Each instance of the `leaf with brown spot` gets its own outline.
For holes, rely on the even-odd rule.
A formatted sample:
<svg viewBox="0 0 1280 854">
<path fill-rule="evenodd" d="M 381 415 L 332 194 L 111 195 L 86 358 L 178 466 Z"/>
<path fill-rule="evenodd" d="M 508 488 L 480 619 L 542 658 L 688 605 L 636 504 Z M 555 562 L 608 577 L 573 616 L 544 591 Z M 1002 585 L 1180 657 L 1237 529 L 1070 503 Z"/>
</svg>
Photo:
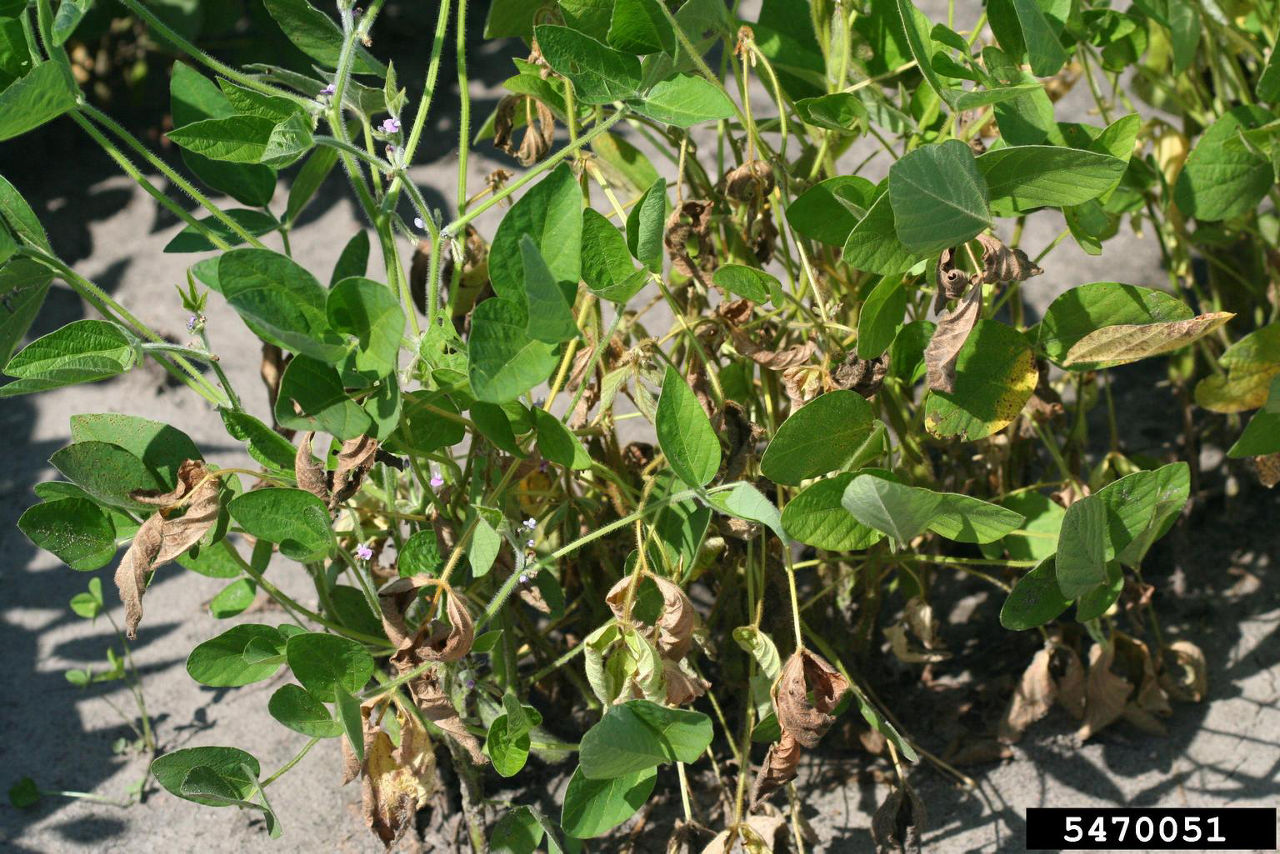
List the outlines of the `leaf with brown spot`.
<svg viewBox="0 0 1280 854">
<path fill-rule="evenodd" d="M 790 733 L 803 747 L 815 748 L 835 719 L 832 713 L 842 696 L 852 688 L 846 678 L 823 658 L 807 650 L 798 650 L 788 659 L 773 687 L 772 694 L 778 720 L 783 732 Z M 813 701 L 808 700 L 810 691 L 813 695 Z"/>
<path fill-rule="evenodd" d="M 298 488 L 310 493 L 327 503 L 330 497 L 326 473 L 322 464 L 312 454 L 312 444 L 315 435 L 313 431 L 304 434 L 300 442 L 295 458 L 295 475 Z"/>
<path fill-rule="evenodd" d="M 1201 702 L 1207 694 L 1207 666 L 1204 654 L 1196 644 L 1185 640 L 1177 640 L 1166 646 L 1166 665 L 1160 675 L 1160 683 L 1169 696 L 1182 701 L 1191 702 Z"/>
<path fill-rule="evenodd" d="M 847 355 L 844 362 L 832 371 L 832 382 L 838 388 L 852 390 L 869 399 L 879 391 L 887 374 L 890 360 L 888 351 L 873 359 L 863 359 L 858 357 L 855 350 L 851 350 Z"/>
<path fill-rule="evenodd" d="M 139 529 L 115 573 L 115 581 L 126 610 L 125 621 L 126 636 L 132 640 L 143 615 L 142 598 L 145 593 L 148 573 L 177 558 L 197 543 L 216 523 L 219 510 L 219 480 L 211 476 L 201 461 L 186 459 L 178 469 L 178 487 L 168 493 L 133 492 L 130 497 L 136 501 L 161 507 Z M 184 511 L 181 516 L 166 519 L 166 514 L 180 509 Z"/>
<path fill-rule="evenodd" d="M 1217 330 L 1235 315 L 1230 312 L 1213 312 L 1185 320 L 1146 324 L 1119 324 L 1103 327 L 1087 334 L 1071 346 L 1061 364 L 1065 367 L 1087 365 L 1091 368 L 1112 367 L 1175 351 Z"/>
<path fill-rule="evenodd" d="M 1110 668 L 1115 658 L 1114 644 L 1104 645 L 1095 644 L 1090 651 L 1090 662 L 1084 685 L 1085 701 L 1085 714 L 1083 723 L 1077 732 L 1077 737 L 1083 742 L 1123 715 L 1128 698 L 1133 692 L 1133 686 L 1124 679 L 1111 672 Z"/>
<path fill-rule="evenodd" d="M 332 510 L 356 493 L 375 461 L 379 444 L 376 438 L 363 435 L 346 441 L 342 444 L 337 457 L 337 463 L 333 476 L 333 494 L 329 503 Z"/>
<path fill-rule="evenodd" d="M 956 361 L 962 348 L 980 317 L 982 306 L 982 287 L 974 284 L 955 309 L 944 312 L 940 317 L 936 328 L 925 350 L 927 385 L 933 391 L 954 392 Z"/>
<path fill-rule="evenodd" d="M 991 283 L 1020 281 L 1043 274 L 1044 270 L 1029 259 L 1027 255 L 1020 249 L 1008 247 L 995 237 L 981 233 L 976 238 L 982 247 L 982 259 L 984 267 L 982 282 Z"/>
<path fill-rule="evenodd" d="M 999 723 L 998 736 L 1001 741 L 1010 744 L 1017 742 L 1031 724 L 1043 718 L 1050 710 L 1058 694 L 1057 687 L 1051 676 L 1052 649 L 1047 646 L 1038 651 L 1023 674 L 1006 710 Z"/>
<path fill-rule="evenodd" d="M 934 304 L 934 312 L 940 312 L 948 301 L 961 298 L 971 282 L 970 274 L 954 266 L 954 249 L 943 249 L 940 255 L 935 270 L 935 280 L 936 294 Z"/>
<path fill-rule="evenodd" d="M 787 732 L 783 730 L 780 740 L 771 745 L 761 768 L 753 780 L 750 796 L 750 808 L 754 809 L 766 798 L 796 777 L 798 767 L 803 751 L 798 741 Z"/>
</svg>

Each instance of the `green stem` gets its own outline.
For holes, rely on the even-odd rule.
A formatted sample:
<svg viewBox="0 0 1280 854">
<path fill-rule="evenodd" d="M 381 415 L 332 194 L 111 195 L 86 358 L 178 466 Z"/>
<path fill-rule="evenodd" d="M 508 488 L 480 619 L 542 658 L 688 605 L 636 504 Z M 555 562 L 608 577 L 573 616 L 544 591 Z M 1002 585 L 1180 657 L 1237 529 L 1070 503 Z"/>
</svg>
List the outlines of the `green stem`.
<svg viewBox="0 0 1280 854">
<path fill-rule="evenodd" d="M 307 755 L 308 752 L 320 741 L 320 737 L 314 737 L 307 742 L 300 751 L 280 768 L 260 783 L 261 788 L 265 788 L 290 770 Z"/>
<path fill-rule="evenodd" d="M 459 215 L 464 214 L 468 197 L 467 189 L 469 148 L 470 144 L 470 109 L 469 86 L 466 63 L 466 20 L 467 0 L 459 0 L 457 9 L 456 46 L 455 56 L 460 104 L 458 120 L 459 128 L 456 205 Z"/>
</svg>

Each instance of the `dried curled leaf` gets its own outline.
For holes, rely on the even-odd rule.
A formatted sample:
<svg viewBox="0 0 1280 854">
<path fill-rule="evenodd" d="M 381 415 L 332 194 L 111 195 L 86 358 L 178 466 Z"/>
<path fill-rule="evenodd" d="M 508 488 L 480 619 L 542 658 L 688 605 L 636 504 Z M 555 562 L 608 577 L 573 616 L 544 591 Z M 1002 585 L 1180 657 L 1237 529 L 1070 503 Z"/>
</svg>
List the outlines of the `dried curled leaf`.
<svg viewBox="0 0 1280 854">
<path fill-rule="evenodd" d="M 1201 702 L 1207 694 L 1207 665 L 1204 654 L 1196 644 L 1185 640 L 1177 640 L 1166 646 L 1166 665 L 1160 675 L 1160 684 L 1171 698 L 1188 702 Z"/>
<path fill-rule="evenodd" d="M 880 389 L 887 374 L 889 363 L 888 351 L 875 359 L 863 359 L 858 357 L 855 351 L 850 351 L 844 362 L 832 371 L 832 381 L 836 387 L 855 391 L 865 398 L 871 398 Z"/>
<path fill-rule="evenodd" d="M 1172 711 L 1168 698 L 1157 677 L 1155 664 L 1146 645 L 1142 642 L 1127 635 L 1117 632 L 1114 636 L 1117 664 L 1129 684 L 1137 686 L 1122 714 L 1126 720 L 1148 733 L 1159 735 L 1167 734 L 1165 728 L 1158 718 L 1171 716 Z"/>
<path fill-rule="evenodd" d="M 415 598 L 419 588 L 427 586 L 444 587 L 440 579 L 416 577 L 396 579 L 378 590 L 384 628 L 390 640 L 398 646 L 391 659 L 393 663 L 408 662 L 411 667 L 426 661 L 451 662 L 460 660 L 470 651 L 474 637 L 474 623 L 461 595 L 450 589 L 446 605 L 449 624 L 433 618 L 411 635 L 405 621 L 405 613 Z"/>
<path fill-rule="evenodd" d="M 480 742 L 467 728 L 440 684 L 438 672 L 430 671 L 420 678 L 409 683 L 410 690 L 424 718 L 434 723 L 466 750 L 474 764 L 481 766 L 487 764 L 488 759 L 482 752 Z"/>
<path fill-rule="evenodd" d="M 893 852 L 919 852 L 921 848 L 921 834 L 926 822 L 926 814 L 924 804 L 912 788 L 903 781 L 901 788 L 895 788 L 876 811 L 872 819 L 872 835 L 876 843 L 877 854 L 889 854 Z"/>
<path fill-rule="evenodd" d="M 1085 701 L 1085 714 L 1083 723 L 1077 732 L 1077 737 L 1082 741 L 1087 740 L 1106 726 L 1119 719 L 1124 713 L 1127 700 L 1134 690 L 1129 682 L 1111 672 L 1111 666 L 1115 658 L 1115 644 L 1099 645 L 1095 644 L 1090 652 L 1090 662 L 1084 685 Z"/>
<path fill-rule="evenodd" d="M 1004 282 L 1021 281 L 1043 274 L 1044 270 L 1033 262 L 1029 258 L 1021 249 L 1008 247 L 995 237 L 985 234 L 979 234 L 976 238 L 982 247 L 982 260 L 984 268 L 982 281 L 989 284 Z"/>
<path fill-rule="evenodd" d="M 954 391 L 956 359 L 980 317 L 982 305 L 982 287 L 974 284 L 955 309 L 943 313 L 925 351 L 927 385 L 930 390 L 950 393 Z"/>
<path fill-rule="evenodd" d="M 1275 487 L 1280 481 L 1280 452 L 1267 455 L 1257 456 L 1248 459 L 1250 464 L 1261 485 L 1269 489 Z"/>
<path fill-rule="evenodd" d="M 672 271 L 696 279 L 705 287 L 709 287 L 702 274 L 714 271 L 717 265 L 709 228 L 713 205 L 709 200 L 687 200 L 670 214 L 665 224 L 664 245 L 672 262 Z M 696 240 L 698 248 L 698 258 L 696 263 L 688 253 L 689 240 Z"/>
<path fill-rule="evenodd" d="M 198 542 L 216 524 L 219 508 L 219 481 L 210 475 L 202 461 L 186 459 L 178 470 L 178 487 L 167 493 L 134 492 L 131 496 L 135 501 L 161 508 L 146 520 L 135 535 L 115 574 L 115 581 L 125 608 L 125 631 L 128 639 L 134 639 L 143 614 L 141 601 L 146 589 L 147 573 L 177 558 Z M 184 508 L 183 515 L 166 519 L 166 514 Z"/>
<path fill-rule="evenodd" d="M 1214 332 L 1236 315 L 1230 312 L 1212 312 L 1185 320 L 1145 324 L 1117 324 L 1100 328 L 1088 333 L 1071 346 L 1061 364 L 1065 367 L 1096 363 L 1109 367 L 1121 365 L 1153 356 L 1171 352 Z"/>
<path fill-rule="evenodd" d="M 387 733 L 381 730 L 366 735 L 365 758 L 363 769 L 362 809 L 367 824 L 389 850 L 411 825 L 418 810 L 425 806 L 439 786 L 434 755 L 428 734 L 412 716 L 399 714 L 400 744 L 397 748 Z"/>
<path fill-rule="evenodd" d="M 332 497 L 329 502 L 331 510 L 356 493 L 375 461 L 379 445 L 377 439 L 369 436 L 362 436 L 343 442 L 338 454 L 336 467 L 333 474 Z"/>
<path fill-rule="evenodd" d="M 796 738 L 784 730 L 779 741 L 771 745 L 760 770 L 754 779 L 750 795 L 750 808 L 753 809 L 771 794 L 795 778 L 803 750 Z"/>
<path fill-rule="evenodd" d="M 653 626 L 641 633 L 653 642 L 658 651 L 663 657 L 677 662 L 686 655 L 691 647 L 697 618 L 693 605 L 679 585 L 668 579 L 653 575 L 647 575 L 657 587 L 663 598 L 662 610 Z M 606 596 L 606 602 L 617 618 L 623 619 L 627 606 L 626 597 L 633 578 L 627 576 L 616 583 Z"/>
<path fill-rule="evenodd" d="M 712 684 L 693 673 L 685 661 L 676 662 L 669 659 L 662 659 L 663 677 L 666 688 L 666 701 L 668 705 L 677 706 L 687 704 L 704 695 Z"/>
<path fill-rule="evenodd" d="M 323 465 L 313 457 L 312 446 L 314 435 L 313 431 L 304 434 L 299 445 L 295 458 L 295 474 L 298 488 L 308 492 L 327 503 L 330 498 L 327 476 Z"/>
<path fill-rule="evenodd" d="M 972 280 L 969 274 L 955 266 L 954 261 L 955 254 L 953 249 L 945 249 L 941 253 L 937 263 L 935 274 L 936 295 L 934 305 L 934 312 L 940 312 L 948 301 L 961 298 Z"/>
<path fill-rule="evenodd" d="M 1010 744 L 1017 742 L 1031 724 L 1041 719 L 1049 712 L 1058 694 L 1057 686 L 1052 678 L 1050 667 L 1052 660 L 1052 648 L 1047 646 L 1038 651 L 1023 674 L 1004 714 L 999 723 L 998 734 L 1000 741 Z"/>
<path fill-rule="evenodd" d="M 773 191 L 775 184 L 772 169 L 768 163 L 757 159 L 748 161 L 730 170 L 722 177 L 720 190 L 733 202 L 748 202 L 768 196 Z"/>
<path fill-rule="evenodd" d="M 779 723 L 783 731 L 792 735 L 798 743 L 807 748 L 814 749 L 836 718 L 831 714 L 842 697 L 851 687 L 847 679 L 823 658 L 807 650 L 798 650 L 788 659 L 773 687 L 772 695 Z M 811 691 L 813 696 L 812 704 L 807 697 Z"/>
<path fill-rule="evenodd" d="M 554 117 L 550 109 L 539 100 L 521 95 L 507 95 L 499 101 L 494 118 L 494 146 L 516 158 L 520 165 L 527 167 L 543 159 L 551 149 L 554 138 Z M 516 110 L 523 106 L 526 127 L 518 149 L 513 142 Z"/>
</svg>

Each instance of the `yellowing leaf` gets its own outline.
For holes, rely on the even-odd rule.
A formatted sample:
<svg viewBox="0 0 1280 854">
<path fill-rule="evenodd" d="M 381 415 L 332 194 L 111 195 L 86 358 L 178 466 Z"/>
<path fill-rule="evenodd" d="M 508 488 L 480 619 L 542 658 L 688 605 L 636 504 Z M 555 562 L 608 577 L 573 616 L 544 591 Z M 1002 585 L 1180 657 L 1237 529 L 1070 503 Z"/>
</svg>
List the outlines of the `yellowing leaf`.
<svg viewBox="0 0 1280 854">
<path fill-rule="evenodd" d="M 1098 329 L 1083 337 L 1070 348 L 1063 363 L 1064 367 L 1087 363 L 1098 363 L 1099 367 L 1111 367 L 1174 351 L 1214 332 L 1235 315 L 1229 312 L 1213 312 L 1185 320 L 1151 324 L 1119 324 Z"/>
</svg>

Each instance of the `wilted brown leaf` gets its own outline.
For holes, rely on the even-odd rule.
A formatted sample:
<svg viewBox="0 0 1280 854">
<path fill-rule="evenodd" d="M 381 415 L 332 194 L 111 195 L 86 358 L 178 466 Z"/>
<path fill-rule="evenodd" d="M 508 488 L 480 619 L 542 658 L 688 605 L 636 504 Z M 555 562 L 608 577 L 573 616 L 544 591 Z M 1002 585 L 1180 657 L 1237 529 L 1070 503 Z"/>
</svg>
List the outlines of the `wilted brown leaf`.
<svg viewBox="0 0 1280 854">
<path fill-rule="evenodd" d="M 1068 647 L 1058 646 L 1053 654 L 1054 661 L 1061 662 L 1062 672 L 1055 680 L 1058 703 L 1077 720 L 1083 720 L 1087 701 L 1085 690 L 1085 670 L 1082 662 L 1075 650 Z"/>
<path fill-rule="evenodd" d="M 714 271 L 717 265 L 709 228 L 713 204 L 704 200 L 688 200 L 674 209 L 665 224 L 664 243 L 672 263 L 673 271 L 697 280 L 706 287 L 707 283 L 703 278 L 703 273 Z M 696 264 L 689 254 L 687 243 L 695 238 L 698 246 L 698 258 Z"/>
<path fill-rule="evenodd" d="M 688 653 L 693 641 L 693 633 L 697 620 L 696 613 L 689 599 L 679 585 L 665 578 L 650 574 L 646 576 L 656 585 L 663 598 L 662 610 L 653 626 L 642 632 L 643 636 L 652 641 L 660 654 L 667 659 L 678 661 Z M 616 583 L 606 596 L 606 603 L 617 618 L 625 619 L 627 592 L 633 580 L 628 575 Z"/>
<path fill-rule="evenodd" d="M 1120 324 L 1099 328 L 1087 334 L 1070 347 L 1062 363 L 1064 367 L 1096 363 L 1111 367 L 1174 351 L 1216 331 L 1235 315 L 1229 312 L 1213 312 L 1185 320 L 1145 324 Z"/>
<path fill-rule="evenodd" d="M 880 389 L 887 374 L 889 363 L 889 356 L 887 352 L 874 359 L 862 359 L 857 356 L 856 351 L 850 351 L 843 363 L 832 370 L 832 381 L 836 387 L 855 391 L 865 398 L 870 398 Z"/>
<path fill-rule="evenodd" d="M 1269 489 L 1275 487 L 1280 481 L 1280 452 L 1250 458 L 1251 465 L 1258 478 L 1260 484 Z"/>
<path fill-rule="evenodd" d="M 376 438 L 367 435 L 344 441 L 337 456 L 337 463 L 333 476 L 332 498 L 330 500 L 330 509 L 334 509 L 341 503 L 355 494 L 375 461 L 379 444 Z"/>
<path fill-rule="evenodd" d="M 773 687 L 773 700 L 779 723 L 783 731 L 791 734 L 803 747 L 814 748 L 834 721 L 833 711 L 844 694 L 850 690 L 850 683 L 826 660 L 808 650 L 798 650 L 788 659 Z M 813 703 L 807 697 L 811 691 L 813 695 Z"/>
<path fill-rule="evenodd" d="M 935 282 L 936 292 L 934 304 L 934 312 L 940 312 L 948 301 L 961 298 L 971 281 L 970 275 L 964 271 L 954 266 L 954 249 L 944 249 L 939 256 L 935 271 Z"/>
<path fill-rule="evenodd" d="M 922 648 L 913 644 L 907 635 L 907 625 L 899 623 L 884 629 L 884 633 L 890 644 L 891 652 L 901 661 L 905 663 L 934 663 L 946 660 L 950 657 L 949 653 L 943 650 L 932 650 L 926 647 Z"/>
<path fill-rule="evenodd" d="M 136 501 L 161 508 L 145 521 L 135 535 L 115 574 L 115 581 L 125 608 L 125 630 L 127 638 L 134 639 L 143 613 L 141 601 L 146 589 L 147 574 L 181 555 L 198 542 L 217 520 L 219 508 L 219 481 L 210 475 L 202 461 L 186 459 L 178 469 L 178 486 L 169 493 L 134 492 L 131 497 Z M 166 519 L 166 514 L 184 509 L 182 516 Z"/>
<path fill-rule="evenodd" d="M 298 488 L 310 493 L 327 503 L 330 497 L 326 473 L 322 464 L 313 456 L 312 445 L 315 433 L 311 431 L 304 434 L 301 440 L 295 456 L 295 474 Z"/>
<path fill-rule="evenodd" d="M 461 593 L 448 588 L 439 579 L 416 577 L 396 579 L 378 590 L 384 628 L 390 640 L 397 645 L 397 652 L 391 657 L 392 663 L 408 665 L 402 669 L 409 669 L 425 661 L 450 662 L 460 660 L 470 651 L 474 636 L 474 624 Z M 433 618 L 424 624 L 411 637 L 405 622 L 405 612 L 416 596 L 418 589 L 426 586 L 444 587 L 448 592 L 446 607 L 449 623 Z"/>
<path fill-rule="evenodd" d="M 1030 260 L 1028 256 L 1020 249 L 1008 247 L 995 237 L 981 233 L 976 237 L 982 248 L 982 260 L 984 267 L 982 281 L 989 284 L 1004 282 L 1020 281 L 1043 274 L 1044 270 Z"/>
<path fill-rule="evenodd" d="M 1165 650 L 1165 666 L 1160 675 L 1160 683 L 1169 696 L 1182 701 L 1191 702 L 1201 702 L 1207 694 L 1207 665 L 1203 652 L 1196 644 L 1185 640 L 1177 640 L 1168 645 Z"/>
<path fill-rule="evenodd" d="M 702 850 L 702 854 L 770 854 L 775 851 L 784 850 L 785 840 L 779 843 L 779 834 L 787 825 L 786 819 L 780 815 L 760 815 L 747 816 L 743 822 L 720 832 Z"/>
<path fill-rule="evenodd" d="M 754 779 L 750 795 L 750 804 L 752 810 L 771 794 L 796 777 L 799 762 L 803 754 L 801 747 L 797 740 L 787 732 L 783 731 L 780 740 L 771 745 L 761 768 Z"/>
<path fill-rule="evenodd" d="M 950 393 L 954 391 L 956 358 L 980 317 L 982 306 L 982 286 L 975 283 L 954 310 L 945 311 L 940 317 L 936 328 L 925 351 L 925 360 L 928 386 L 931 390 Z"/>
<path fill-rule="evenodd" d="M 438 787 L 435 760 L 428 735 L 411 715 L 400 715 L 400 747 L 395 747 L 388 734 L 380 730 L 367 739 L 363 772 L 363 810 L 366 822 L 389 850 L 411 825 L 416 812 L 425 805 Z"/>
<path fill-rule="evenodd" d="M 431 721 L 457 741 L 468 753 L 474 764 L 485 765 L 488 761 L 477 738 L 468 730 L 440 684 L 438 672 L 430 671 L 409 684 L 410 690 L 424 718 Z"/>
<path fill-rule="evenodd" d="M 551 148 L 554 138 L 554 117 L 550 109 L 539 100 L 523 95 L 507 95 L 499 101 L 494 118 L 494 134 L 493 143 L 495 147 L 515 157 L 522 166 L 528 167 L 544 158 Z M 512 138 L 515 123 L 516 109 L 523 106 L 526 127 L 518 149 L 513 143 Z"/>
<path fill-rule="evenodd" d="M 1029 726 L 1042 718 L 1048 713 L 1057 697 L 1058 691 L 1050 672 L 1052 649 L 1048 645 L 1037 652 L 1023 674 L 998 727 L 998 736 L 1001 741 L 1011 744 L 1017 742 Z"/>
<path fill-rule="evenodd" d="M 683 661 L 676 662 L 669 659 L 663 659 L 663 676 L 666 687 L 666 701 L 668 705 L 677 706 L 689 703 L 705 694 L 711 683 L 698 676 L 689 669 L 687 663 Z"/>
<path fill-rule="evenodd" d="M 775 182 L 772 169 L 767 162 L 759 160 L 750 160 L 726 172 L 722 179 L 720 190 L 731 200 L 737 202 L 748 202 L 769 195 L 775 187 Z"/>
<path fill-rule="evenodd" d="M 902 781 L 901 786 L 894 789 L 876 811 L 872 819 L 872 835 L 876 845 L 877 854 L 889 854 L 893 852 L 919 852 L 921 848 L 921 834 L 926 822 L 925 806 L 912 787 Z"/>
<path fill-rule="evenodd" d="M 1124 713 L 1127 699 L 1133 692 L 1133 686 L 1124 679 L 1111 672 L 1110 668 L 1115 658 L 1115 644 L 1100 645 L 1095 644 L 1090 651 L 1090 661 L 1084 689 L 1086 700 L 1084 722 L 1077 732 L 1077 737 L 1083 742 L 1108 725 L 1119 719 Z"/>
<path fill-rule="evenodd" d="M 1124 718 L 1146 732 L 1163 736 L 1167 731 L 1158 718 L 1169 716 L 1172 712 L 1166 695 L 1157 678 L 1155 664 L 1146 645 L 1142 642 L 1118 631 L 1114 637 L 1116 652 L 1116 665 L 1125 676 L 1127 682 L 1137 687 L 1124 709 Z"/>
</svg>

